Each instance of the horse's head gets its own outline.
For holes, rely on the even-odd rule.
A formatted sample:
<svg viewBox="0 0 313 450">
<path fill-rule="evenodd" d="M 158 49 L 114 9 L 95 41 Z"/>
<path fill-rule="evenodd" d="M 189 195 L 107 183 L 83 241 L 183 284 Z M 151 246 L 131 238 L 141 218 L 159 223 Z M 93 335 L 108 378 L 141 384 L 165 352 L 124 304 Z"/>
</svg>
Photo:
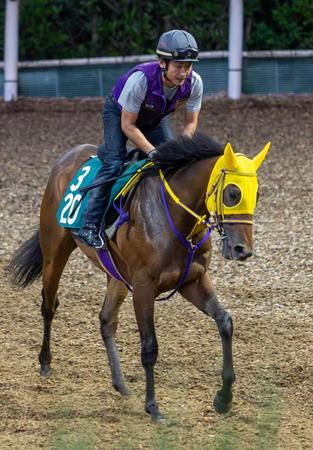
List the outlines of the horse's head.
<svg viewBox="0 0 313 450">
<path fill-rule="evenodd" d="M 223 248 L 222 253 L 225 258 L 230 259 L 243 260 L 252 255 L 253 240 L 252 235 L 253 214 L 256 206 L 258 185 L 257 178 L 257 170 L 261 165 L 269 149 L 271 143 L 269 142 L 259 154 L 252 159 L 250 159 L 244 155 L 235 153 L 229 143 L 225 147 L 223 156 L 218 159 L 212 171 L 207 190 L 206 205 L 211 217 L 214 217 L 219 231 L 223 239 Z"/>
</svg>

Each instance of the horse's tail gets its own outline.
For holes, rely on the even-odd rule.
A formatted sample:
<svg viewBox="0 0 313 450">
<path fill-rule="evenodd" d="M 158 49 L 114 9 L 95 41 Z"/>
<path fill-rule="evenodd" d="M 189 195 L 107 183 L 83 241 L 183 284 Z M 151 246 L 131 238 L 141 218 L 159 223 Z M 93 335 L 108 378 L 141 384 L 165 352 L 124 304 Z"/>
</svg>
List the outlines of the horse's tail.
<svg viewBox="0 0 313 450">
<path fill-rule="evenodd" d="M 12 259 L 6 269 L 11 279 L 12 284 L 19 287 L 24 288 L 32 283 L 41 276 L 42 272 L 43 260 L 39 240 L 39 231 L 36 231 L 33 236 L 22 245 L 15 253 Z"/>
</svg>

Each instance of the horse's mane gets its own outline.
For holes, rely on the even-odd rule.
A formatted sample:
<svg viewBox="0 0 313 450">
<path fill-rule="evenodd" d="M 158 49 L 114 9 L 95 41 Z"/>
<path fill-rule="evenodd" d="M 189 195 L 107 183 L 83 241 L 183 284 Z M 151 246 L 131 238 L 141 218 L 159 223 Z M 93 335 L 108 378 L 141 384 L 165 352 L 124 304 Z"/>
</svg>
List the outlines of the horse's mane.
<svg viewBox="0 0 313 450">
<path fill-rule="evenodd" d="M 221 156 L 223 153 L 223 146 L 212 138 L 203 133 L 197 132 L 191 138 L 182 136 L 172 140 L 163 143 L 157 147 L 157 152 L 155 160 L 160 166 L 164 166 L 179 167 L 188 163 L 202 159 L 217 156 Z"/>
</svg>

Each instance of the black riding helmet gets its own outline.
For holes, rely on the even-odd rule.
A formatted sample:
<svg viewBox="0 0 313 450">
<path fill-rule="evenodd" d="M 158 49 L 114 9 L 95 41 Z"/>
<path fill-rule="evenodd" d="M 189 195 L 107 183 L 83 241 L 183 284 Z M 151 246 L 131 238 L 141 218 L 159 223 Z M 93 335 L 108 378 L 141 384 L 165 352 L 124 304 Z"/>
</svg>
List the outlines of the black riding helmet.
<svg viewBox="0 0 313 450">
<path fill-rule="evenodd" d="M 198 56 L 199 52 L 196 40 L 189 32 L 182 30 L 172 30 L 162 34 L 159 40 L 156 51 L 157 55 L 162 59 L 168 61 L 174 60 L 175 61 L 198 62 Z"/>
</svg>

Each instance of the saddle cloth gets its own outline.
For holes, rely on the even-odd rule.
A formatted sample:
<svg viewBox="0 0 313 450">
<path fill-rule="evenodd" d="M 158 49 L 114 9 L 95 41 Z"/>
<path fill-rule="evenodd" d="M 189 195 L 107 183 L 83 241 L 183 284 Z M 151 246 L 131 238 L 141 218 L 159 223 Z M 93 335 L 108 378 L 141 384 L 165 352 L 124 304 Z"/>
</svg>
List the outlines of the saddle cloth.
<svg viewBox="0 0 313 450">
<path fill-rule="evenodd" d="M 88 199 L 91 191 L 83 193 L 80 191 L 84 188 L 92 184 L 102 164 L 101 160 L 96 156 L 91 156 L 78 170 L 68 185 L 64 195 L 60 203 L 57 213 L 57 220 L 60 227 L 77 229 L 81 227 L 83 214 L 88 204 Z M 121 195 L 125 196 L 134 185 L 140 180 L 145 167 L 151 167 L 153 163 L 144 159 L 131 164 L 121 175 L 114 184 L 111 191 L 109 203 L 105 207 L 107 212 L 110 208 L 115 200 Z"/>
</svg>

